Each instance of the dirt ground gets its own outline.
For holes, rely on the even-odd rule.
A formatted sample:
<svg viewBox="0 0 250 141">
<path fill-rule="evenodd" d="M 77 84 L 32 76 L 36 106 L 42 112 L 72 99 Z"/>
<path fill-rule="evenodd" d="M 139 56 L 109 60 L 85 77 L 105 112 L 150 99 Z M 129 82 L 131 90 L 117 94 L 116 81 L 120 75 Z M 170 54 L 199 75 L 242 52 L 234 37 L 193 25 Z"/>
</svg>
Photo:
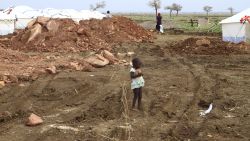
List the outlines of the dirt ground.
<svg viewBox="0 0 250 141">
<path fill-rule="evenodd" d="M 143 90 L 143 111 L 131 111 L 132 90 L 130 90 L 129 67 L 120 65 L 107 66 L 90 72 L 72 71 L 65 70 L 53 75 L 48 74 L 44 74 L 34 81 L 21 80 L 16 84 L 10 84 L 0 90 L 0 112 L 9 111 L 4 115 L 0 115 L 0 141 L 121 141 L 125 140 L 138 141 L 166 141 L 170 140 L 177 141 L 181 140 L 186 141 L 198 140 L 203 141 L 209 140 L 232 141 L 248 141 L 250 138 L 249 130 L 250 132 L 250 59 L 249 50 L 245 47 L 243 52 L 235 52 L 230 50 L 230 53 L 222 54 L 202 54 L 197 53 L 181 52 L 173 46 L 173 42 L 178 42 L 195 36 L 179 35 L 157 35 L 158 38 L 151 43 L 136 43 L 132 44 L 126 43 L 117 45 L 113 50 L 115 52 L 123 52 L 134 51 L 139 58 L 144 62 L 143 71 L 146 84 Z M 34 113 L 42 117 L 44 121 L 44 124 L 34 127 L 29 127 L 25 126 L 25 120 L 30 113 Z M 213 108 L 211 112 L 202 118 L 199 114 L 201 110 L 206 110 L 211 103 L 213 103 Z M 46 56 L 56 56 L 54 52 Z M 1 69 L 9 66 L 1 65 Z M 129 61 L 132 58 L 126 57 L 125 59 Z"/>
</svg>

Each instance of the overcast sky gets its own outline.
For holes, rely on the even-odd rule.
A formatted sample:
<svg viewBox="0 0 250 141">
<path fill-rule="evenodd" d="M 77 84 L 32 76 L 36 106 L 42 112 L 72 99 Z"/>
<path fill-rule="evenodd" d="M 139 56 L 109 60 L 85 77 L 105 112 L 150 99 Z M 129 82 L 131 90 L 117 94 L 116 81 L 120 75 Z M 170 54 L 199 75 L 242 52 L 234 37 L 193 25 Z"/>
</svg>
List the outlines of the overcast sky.
<svg viewBox="0 0 250 141">
<path fill-rule="evenodd" d="M 182 13 L 183 12 L 202 12 L 203 10 L 202 11 L 203 6 L 208 5 L 213 7 L 213 12 L 227 12 L 228 7 L 232 7 L 237 11 L 241 11 L 245 9 L 250 7 L 250 1 L 248 0 L 162 0 L 162 6 L 164 7 L 173 3 L 177 3 L 182 5 L 183 7 Z M 0 8 L 5 8 L 14 5 L 14 6 L 21 5 L 27 5 L 34 8 L 38 9 L 47 8 L 59 8 L 76 9 L 78 10 L 89 9 L 90 5 L 100 1 L 103 1 L 101 0 L 0 0 Z M 152 12 L 153 9 L 148 7 L 148 4 L 147 6 L 149 0 L 105 0 L 107 5 L 105 9 L 101 9 L 100 11 L 105 12 L 103 11 L 109 10 L 113 12 Z M 164 12 L 165 12 L 163 8 L 159 11 Z"/>
</svg>

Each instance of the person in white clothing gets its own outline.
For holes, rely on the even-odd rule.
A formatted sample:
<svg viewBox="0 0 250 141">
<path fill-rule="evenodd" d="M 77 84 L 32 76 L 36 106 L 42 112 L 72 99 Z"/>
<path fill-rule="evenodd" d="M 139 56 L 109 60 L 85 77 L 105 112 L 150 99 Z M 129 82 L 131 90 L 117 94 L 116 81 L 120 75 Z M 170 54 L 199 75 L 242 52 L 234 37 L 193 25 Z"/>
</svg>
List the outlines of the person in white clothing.
<svg viewBox="0 0 250 141">
<path fill-rule="evenodd" d="M 111 11 L 107 11 L 106 18 L 112 18 L 112 16 L 110 12 Z"/>
</svg>

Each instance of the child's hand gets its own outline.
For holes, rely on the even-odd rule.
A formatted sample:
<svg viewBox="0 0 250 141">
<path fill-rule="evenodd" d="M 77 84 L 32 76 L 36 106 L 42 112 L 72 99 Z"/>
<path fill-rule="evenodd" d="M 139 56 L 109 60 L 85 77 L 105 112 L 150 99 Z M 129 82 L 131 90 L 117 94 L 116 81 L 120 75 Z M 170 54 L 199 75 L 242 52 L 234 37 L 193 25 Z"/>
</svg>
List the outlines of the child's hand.
<svg viewBox="0 0 250 141">
<path fill-rule="evenodd" d="M 137 69 L 136 72 L 137 74 L 141 74 L 142 73 L 141 69 Z"/>
</svg>

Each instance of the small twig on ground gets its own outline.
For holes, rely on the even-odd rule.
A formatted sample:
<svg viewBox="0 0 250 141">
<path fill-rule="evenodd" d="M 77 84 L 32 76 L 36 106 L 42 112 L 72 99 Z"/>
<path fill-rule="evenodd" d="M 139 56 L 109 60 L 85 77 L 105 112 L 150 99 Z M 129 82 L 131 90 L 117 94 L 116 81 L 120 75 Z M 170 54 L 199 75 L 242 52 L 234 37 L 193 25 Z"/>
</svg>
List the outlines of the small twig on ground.
<svg viewBox="0 0 250 141">
<path fill-rule="evenodd" d="M 129 123 L 129 118 L 130 120 L 129 114 L 129 110 L 128 101 L 126 96 L 127 94 L 127 90 L 125 86 L 126 83 L 124 82 L 122 85 L 122 96 L 121 100 L 124 108 L 124 112 L 122 113 L 125 119 L 125 121 L 126 127 Z M 126 133 L 127 139 L 128 141 L 132 139 L 131 136 L 131 128 L 126 128 Z"/>
<path fill-rule="evenodd" d="M 75 93 L 78 94 L 79 94 L 77 90 L 78 89 L 75 89 Z"/>
<path fill-rule="evenodd" d="M 111 76 L 110 79 L 111 81 L 116 74 L 116 71 L 114 71 Z"/>
</svg>

